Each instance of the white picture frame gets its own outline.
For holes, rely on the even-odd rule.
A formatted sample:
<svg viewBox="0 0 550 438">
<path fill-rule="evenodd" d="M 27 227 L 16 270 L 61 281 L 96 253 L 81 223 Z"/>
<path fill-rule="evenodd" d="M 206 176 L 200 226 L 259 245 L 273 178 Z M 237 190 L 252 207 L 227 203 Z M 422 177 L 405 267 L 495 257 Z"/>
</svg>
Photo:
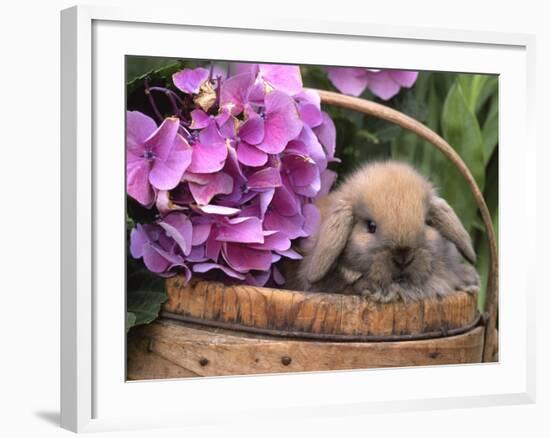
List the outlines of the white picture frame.
<svg viewBox="0 0 550 438">
<path fill-rule="evenodd" d="M 534 36 L 526 35 L 350 23 L 287 20 L 277 18 L 216 15 L 216 11 L 200 17 L 157 8 L 145 11 L 105 7 L 78 6 L 62 11 L 61 36 L 62 111 L 61 204 L 61 318 L 61 427 L 80 432 L 213 423 L 279 416 L 305 417 L 440 408 L 466 407 L 534 402 L 534 278 L 529 258 L 536 234 L 535 218 L 518 205 L 535 205 L 535 143 L 530 125 L 534 115 Z M 127 54 L 314 64 L 363 65 L 366 61 L 379 67 L 492 73 L 500 75 L 500 304 L 500 363 L 428 367 L 136 382 L 125 382 L 124 253 L 124 159 L 124 96 L 123 57 Z M 508 152 L 513 144 L 523 144 L 524 154 L 511 156 Z M 527 224 L 520 236 L 513 232 L 517 222 Z M 201 44 L 177 44 L 178 38 Z"/>
</svg>

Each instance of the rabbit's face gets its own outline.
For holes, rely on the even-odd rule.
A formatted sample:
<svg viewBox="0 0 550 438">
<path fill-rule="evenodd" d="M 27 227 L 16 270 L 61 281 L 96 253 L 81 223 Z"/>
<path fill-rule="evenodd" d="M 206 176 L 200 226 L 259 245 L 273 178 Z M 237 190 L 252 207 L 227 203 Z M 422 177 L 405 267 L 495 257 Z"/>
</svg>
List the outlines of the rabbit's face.
<svg viewBox="0 0 550 438">
<path fill-rule="evenodd" d="M 433 258 L 429 245 L 431 241 L 426 234 L 430 232 L 426 224 L 429 210 L 429 185 L 425 179 L 407 167 L 396 166 L 396 169 L 380 168 L 372 168 L 368 178 L 362 178 L 350 195 L 353 212 L 353 223 L 347 244 L 342 254 L 344 263 L 355 271 L 366 274 L 375 283 L 383 287 L 395 282 L 420 283 L 429 276 Z"/>
</svg>

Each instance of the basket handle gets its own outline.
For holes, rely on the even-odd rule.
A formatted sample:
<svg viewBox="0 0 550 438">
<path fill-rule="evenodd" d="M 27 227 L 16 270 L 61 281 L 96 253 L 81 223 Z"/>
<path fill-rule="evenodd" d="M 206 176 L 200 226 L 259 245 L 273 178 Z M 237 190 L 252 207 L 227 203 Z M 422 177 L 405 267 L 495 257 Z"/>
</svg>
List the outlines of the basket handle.
<svg viewBox="0 0 550 438">
<path fill-rule="evenodd" d="M 486 326 L 483 359 L 486 362 L 492 361 L 497 350 L 496 319 L 498 308 L 498 262 L 496 240 L 495 234 L 490 214 L 482 194 L 466 164 L 458 154 L 443 138 L 426 126 L 414 119 L 398 111 L 383 105 L 363 99 L 325 90 L 314 90 L 319 93 L 322 103 L 354 110 L 366 114 L 371 115 L 395 124 L 416 134 L 436 147 L 454 164 L 463 176 L 472 192 L 481 214 L 489 245 L 489 272 L 486 299 L 484 305 L 485 311 L 488 315 Z"/>
</svg>

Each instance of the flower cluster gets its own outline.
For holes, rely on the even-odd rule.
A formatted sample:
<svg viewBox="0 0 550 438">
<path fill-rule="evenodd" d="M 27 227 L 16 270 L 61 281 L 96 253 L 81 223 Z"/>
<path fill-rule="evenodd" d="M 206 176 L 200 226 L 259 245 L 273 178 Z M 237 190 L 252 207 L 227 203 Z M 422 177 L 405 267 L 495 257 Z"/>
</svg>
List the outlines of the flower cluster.
<svg viewBox="0 0 550 438">
<path fill-rule="evenodd" d="M 328 76 L 333 85 L 342 93 L 357 96 L 361 95 L 367 88 L 376 96 L 384 100 L 388 100 L 393 97 L 400 91 L 401 87 L 409 88 L 413 86 L 418 76 L 418 72 L 401 70 L 385 70 L 362 68 L 338 67 L 327 67 Z"/>
<path fill-rule="evenodd" d="M 134 258 L 142 258 L 148 269 L 162 276 L 184 273 L 188 280 L 195 273 L 218 273 L 250 284 L 263 285 L 271 279 L 280 285 L 285 280 L 273 264 L 283 257 L 301 258 L 290 246 L 294 239 L 310 235 L 318 224 L 319 213 L 313 203 L 315 198 L 328 192 L 336 176 L 326 165 L 335 159 L 335 127 L 329 116 L 321 110 L 319 94 L 303 88 L 299 66 L 235 63 L 225 70 L 218 67 L 187 69 L 175 73 L 172 77 L 174 88 L 146 87 L 157 121 L 141 112 L 127 111 L 127 194 L 145 207 L 156 211 L 158 217 L 153 223 L 139 224 L 131 231 L 130 252 Z M 151 95 L 159 90 L 171 99 L 173 115 L 162 118 Z"/>
</svg>

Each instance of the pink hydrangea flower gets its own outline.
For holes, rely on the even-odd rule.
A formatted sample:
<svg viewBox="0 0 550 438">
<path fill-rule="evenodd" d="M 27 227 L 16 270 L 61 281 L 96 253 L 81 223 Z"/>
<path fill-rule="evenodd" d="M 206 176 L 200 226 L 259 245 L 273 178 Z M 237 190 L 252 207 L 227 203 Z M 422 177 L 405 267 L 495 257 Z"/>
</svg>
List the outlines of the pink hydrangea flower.
<svg viewBox="0 0 550 438">
<path fill-rule="evenodd" d="M 328 76 L 334 86 L 342 93 L 354 96 L 359 96 L 368 88 L 374 95 L 384 100 L 389 100 L 399 92 L 402 87 L 409 88 L 413 86 L 418 76 L 418 72 L 414 71 L 396 70 L 384 70 L 361 68 L 339 67 L 327 67 Z"/>
<path fill-rule="evenodd" d="M 313 234 L 319 220 L 319 213 L 313 202 L 320 194 L 327 193 L 336 175 L 326 167 L 334 160 L 336 129 L 330 117 L 322 111 L 319 96 L 315 91 L 303 89 L 299 66 L 257 64 L 231 64 L 226 74 L 215 74 L 204 68 L 186 69 L 173 75 L 174 86 L 183 93 L 194 96 L 203 89 L 215 91 L 215 103 L 209 108 L 200 107 L 188 98 L 180 100 L 181 107 L 176 109 L 183 119 L 168 117 L 158 128 L 153 120 L 144 114 L 129 112 L 128 149 L 133 154 L 128 162 L 128 194 L 148 208 L 155 208 L 159 217 L 154 223 L 138 225 L 131 233 L 131 255 L 142 259 L 151 272 L 166 276 L 182 271 L 188 280 L 193 274 L 260 285 L 270 281 L 281 284 L 285 280 L 274 264 L 282 258 L 301 258 L 292 247 L 293 240 Z M 161 180 L 155 166 L 168 167 L 167 175 Z"/>
<path fill-rule="evenodd" d="M 127 116 L 127 138 L 126 142 L 127 154 L 127 193 L 142 204 L 148 206 L 152 204 L 157 190 L 169 190 L 175 188 L 179 183 L 183 174 L 191 162 L 191 148 L 185 139 L 178 134 L 179 120 L 174 117 L 165 119 L 158 129 L 153 119 L 137 111 L 128 111 Z"/>
<path fill-rule="evenodd" d="M 150 271 L 162 276 L 168 277 L 174 275 L 178 272 L 183 272 L 188 280 L 191 276 L 191 272 L 186 263 L 185 257 L 191 254 L 191 246 L 192 226 L 189 220 L 183 213 L 173 213 L 155 224 L 139 224 L 132 230 L 130 240 L 130 253 L 135 258 L 143 258 L 144 264 Z"/>
</svg>

